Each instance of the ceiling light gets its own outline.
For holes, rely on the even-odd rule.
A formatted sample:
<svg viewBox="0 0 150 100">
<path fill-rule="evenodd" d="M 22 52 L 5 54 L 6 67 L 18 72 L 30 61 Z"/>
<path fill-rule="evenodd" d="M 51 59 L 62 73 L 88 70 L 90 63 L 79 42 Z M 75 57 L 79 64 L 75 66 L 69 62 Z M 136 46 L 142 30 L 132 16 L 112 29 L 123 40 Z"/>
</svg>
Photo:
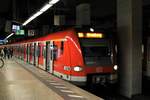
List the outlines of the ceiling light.
<svg viewBox="0 0 150 100">
<path fill-rule="evenodd" d="M 49 3 L 48 3 L 44 6 L 36 13 L 28 19 L 21 25 L 25 26 L 26 25 L 34 19 L 40 15 L 44 12 L 46 11 L 56 3 L 60 0 L 50 0 Z"/>
<path fill-rule="evenodd" d="M 44 12 L 40 12 L 40 11 L 36 13 L 32 16 L 26 21 L 21 25 L 25 26 L 26 25 L 34 19 L 43 13 Z"/>
<path fill-rule="evenodd" d="M 36 17 L 35 18 L 42 14 L 44 12 L 39 12 L 41 11 L 38 12 L 32 16 Z"/>
<path fill-rule="evenodd" d="M 50 4 L 54 4 L 58 2 L 59 1 L 61 0 L 50 0 L 49 3 Z"/>
<path fill-rule="evenodd" d="M 47 4 L 39 10 L 42 12 L 45 12 L 47 10 L 52 6 L 54 5 L 48 4 Z"/>
<path fill-rule="evenodd" d="M 15 34 L 13 33 L 11 33 L 11 34 L 7 36 L 4 40 L 5 40 L 12 36 L 13 35 Z"/>
<path fill-rule="evenodd" d="M 30 22 L 36 17 L 34 16 L 31 17 L 22 24 L 24 26 L 28 24 Z"/>
</svg>

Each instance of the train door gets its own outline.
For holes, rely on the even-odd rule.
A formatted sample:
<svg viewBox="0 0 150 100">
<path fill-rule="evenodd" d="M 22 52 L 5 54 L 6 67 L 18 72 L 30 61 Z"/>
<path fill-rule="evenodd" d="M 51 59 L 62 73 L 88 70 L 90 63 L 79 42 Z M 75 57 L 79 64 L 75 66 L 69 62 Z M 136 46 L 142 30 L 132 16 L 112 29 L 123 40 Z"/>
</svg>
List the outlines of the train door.
<svg viewBox="0 0 150 100">
<path fill-rule="evenodd" d="M 53 73 L 53 49 L 54 45 L 53 41 L 50 41 L 46 42 L 46 68 L 47 72 Z"/>
<path fill-rule="evenodd" d="M 40 62 L 41 50 L 41 43 L 38 43 L 38 67 L 40 67 Z"/>
<path fill-rule="evenodd" d="M 38 62 L 39 52 L 39 45 L 37 41 L 34 45 L 35 47 L 35 66 L 38 66 Z"/>
<path fill-rule="evenodd" d="M 37 66 L 36 65 L 36 43 L 32 44 L 34 45 L 34 49 L 33 60 L 33 65 Z"/>
<path fill-rule="evenodd" d="M 21 56 L 21 60 L 23 60 L 23 48 L 24 48 L 22 44 L 20 49 L 22 50 L 20 50 Z"/>
<path fill-rule="evenodd" d="M 43 55 L 43 64 L 45 71 L 46 69 L 46 42 L 44 42 L 43 49 L 43 53 L 42 51 Z"/>
<path fill-rule="evenodd" d="M 32 42 L 30 45 L 30 63 L 33 64 L 35 63 L 33 63 L 34 61 L 34 44 Z"/>
<path fill-rule="evenodd" d="M 39 68 L 43 69 L 44 70 L 45 70 L 44 61 L 44 52 L 43 54 L 44 48 L 44 43 L 42 42 L 40 43 L 39 44 L 39 51 L 38 64 Z"/>
<path fill-rule="evenodd" d="M 30 58 L 29 54 L 29 50 L 30 46 L 31 45 L 27 44 L 27 64 L 29 61 L 29 56 Z"/>
<path fill-rule="evenodd" d="M 17 47 L 17 58 L 19 59 L 20 54 L 19 53 L 19 44 Z"/>
<path fill-rule="evenodd" d="M 17 58 L 21 59 L 21 51 L 20 53 L 21 49 L 21 45 L 18 46 L 18 51 L 19 57 Z"/>
<path fill-rule="evenodd" d="M 32 50 L 31 48 L 32 52 L 32 63 L 34 66 L 34 55 L 35 57 L 34 52 L 35 54 L 34 47 L 34 43 L 32 43 Z"/>
<path fill-rule="evenodd" d="M 53 57 L 54 61 L 53 64 L 54 62 L 54 67 L 53 69 L 55 70 L 54 74 L 57 75 L 57 76 L 67 80 L 71 80 L 71 74 L 72 76 L 71 71 L 71 64 L 70 53 L 70 49 L 71 45 L 70 43 L 63 40 L 61 41 L 55 41 L 54 43 L 54 47 L 53 54 L 54 52 Z M 72 52 L 74 52 L 73 50 Z M 75 55 L 74 56 L 75 58 Z M 56 65 L 58 66 L 55 66 Z M 58 72 L 60 73 L 57 73 Z"/>
<path fill-rule="evenodd" d="M 31 47 L 32 49 L 32 44 L 33 43 L 29 44 L 29 63 L 32 64 L 32 52 Z"/>
<path fill-rule="evenodd" d="M 27 46 L 28 45 L 24 44 L 24 62 L 27 62 Z"/>
</svg>

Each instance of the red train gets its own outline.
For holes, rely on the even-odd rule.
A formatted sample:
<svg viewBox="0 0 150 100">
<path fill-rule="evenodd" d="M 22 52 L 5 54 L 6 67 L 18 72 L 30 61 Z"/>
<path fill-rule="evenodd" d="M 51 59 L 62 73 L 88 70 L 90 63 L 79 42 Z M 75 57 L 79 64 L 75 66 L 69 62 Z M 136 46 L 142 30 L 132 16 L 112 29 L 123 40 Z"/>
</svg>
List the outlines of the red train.
<svg viewBox="0 0 150 100">
<path fill-rule="evenodd" d="M 69 30 L 57 32 L 38 38 L 15 43 L 8 45 L 13 47 L 14 51 L 14 55 L 18 58 L 19 58 L 30 64 L 34 65 L 44 70 L 61 78 L 77 84 L 80 85 L 85 85 L 85 84 L 90 82 L 95 83 L 115 83 L 117 80 L 117 71 L 118 67 L 115 60 L 116 56 L 115 50 L 115 46 L 111 38 L 106 38 L 106 35 L 102 33 L 96 32 L 98 33 L 92 32 L 83 32 L 79 31 L 79 32 L 74 29 L 69 29 Z"/>
</svg>

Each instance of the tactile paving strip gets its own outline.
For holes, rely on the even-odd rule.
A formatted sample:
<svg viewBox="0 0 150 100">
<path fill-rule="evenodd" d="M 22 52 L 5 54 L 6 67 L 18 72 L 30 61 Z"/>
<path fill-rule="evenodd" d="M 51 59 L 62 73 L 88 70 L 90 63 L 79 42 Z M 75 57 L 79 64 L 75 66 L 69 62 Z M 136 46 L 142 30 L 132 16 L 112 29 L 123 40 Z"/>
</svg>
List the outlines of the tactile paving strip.
<svg viewBox="0 0 150 100">
<path fill-rule="evenodd" d="M 24 68 L 30 72 L 41 81 L 51 89 L 61 96 L 62 98 L 63 96 L 64 100 L 87 100 L 86 98 L 82 96 L 77 93 L 74 92 L 65 86 L 66 85 L 62 83 L 61 80 L 56 77 L 53 76 L 46 72 L 31 65 L 27 64 L 26 65 L 23 61 L 19 60 L 20 61 L 16 60 L 17 63 L 22 65 L 23 67 Z"/>
</svg>

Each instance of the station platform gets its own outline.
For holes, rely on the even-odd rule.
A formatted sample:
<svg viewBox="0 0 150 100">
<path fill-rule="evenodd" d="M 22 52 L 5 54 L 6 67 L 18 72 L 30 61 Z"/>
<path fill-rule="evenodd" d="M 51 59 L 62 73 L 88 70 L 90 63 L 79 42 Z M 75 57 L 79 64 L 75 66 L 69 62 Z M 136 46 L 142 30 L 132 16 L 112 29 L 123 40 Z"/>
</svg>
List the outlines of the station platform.
<svg viewBox="0 0 150 100">
<path fill-rule="evenodd" d="M 103 100 L 103 99 L 96 96 L 71 84 L 70 83 L 60 79 L 40 69 L 32 66 L 33 65 L 26 64 L 20 60 L 15 59 L 11 59 L 9 60 L 5 60 L 5 64 L 3 68 L 0 69 L 0 100 Z"/>
</svg>

